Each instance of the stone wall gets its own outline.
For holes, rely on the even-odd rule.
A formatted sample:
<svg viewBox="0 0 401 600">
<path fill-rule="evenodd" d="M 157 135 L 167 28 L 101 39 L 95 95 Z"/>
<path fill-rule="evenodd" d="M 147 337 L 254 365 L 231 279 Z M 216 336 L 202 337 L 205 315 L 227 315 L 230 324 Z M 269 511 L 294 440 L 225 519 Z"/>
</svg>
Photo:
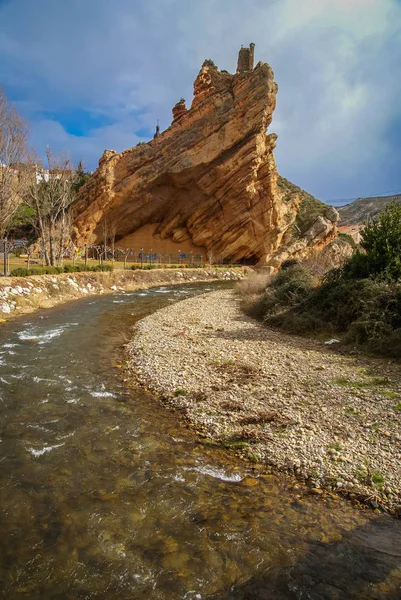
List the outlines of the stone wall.
<svg viewBox="0 0 401 600">
<path fill-rule="evenodd" d="M 238 54 L 237 73 L 241 73 L 253 70 L 254 66 L 254 50 L 255 44 L 251 43 L 249 49 L 248 47 L 244 48 L 242 46 Z"/>
<path fill-rule="evenodd" d="M 117 270 L 110 272 L 85 272 L 68 274 L 21 277 L 6 277 L 0 278 L 0 323 L 24 314 L 30 313 L 43 308 L 49 308 L 68 301 L 88 296 L 117 293 L 121 293 L 154 287 L 161 285 L 175 285 L 193 282 L 206 282 L 216 280 L 234 280 L 242 279 L 247 271 L 247 267 L 221 269 L 217 268 L 201 269 L 155 269 L 150 271 L 144 270 Z"/>
</svg>

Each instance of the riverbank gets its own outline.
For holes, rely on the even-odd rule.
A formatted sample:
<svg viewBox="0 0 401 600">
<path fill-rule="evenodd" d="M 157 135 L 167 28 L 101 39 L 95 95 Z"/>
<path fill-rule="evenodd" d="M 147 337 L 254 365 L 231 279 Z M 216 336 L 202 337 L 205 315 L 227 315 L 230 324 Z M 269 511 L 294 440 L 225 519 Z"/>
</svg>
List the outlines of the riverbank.
<svg viewBox="0 0 401 600">
<path fill-rule="evenodd" d="M 4 277 L 0 279 L 0 322 L 4 322 L 23 314 L 28 314 L 42 308 L 49 308 L 68 301 L 88 296 L 119 292 L 135 291 L 161 285 L 174 285 L 193 282 L 206 282 L 216 280 L 231 280 L 235 281 L 244 278 L 245 270 L 241 268 L 225 269 L 221 268 L 199 269 L 191 269 L 183 269 L 125 270 L 119 270 L 108 272 L 85 272 L 55 275 L 46 275 L 23 277 Z"/>
<path fill-rule="evenodd" d="M 343 355 L 322 343 L 287 335 L 263 327 L 240 311 L 239 302 L 232 291 L 219 291 L 181 302 L 163 309 L 140 321 L 128 349 L 130 366 L 137 382 L 157 393 L 170 404 L 183 412 L 186 418 L 208 441 L 233 449 L 267 472 L 284 471 L 306 482 L 312 494 L 337 493 L 395 514 L 401 514 L 401 377 L 398 364 L 356 355 Z"/>
</svg>

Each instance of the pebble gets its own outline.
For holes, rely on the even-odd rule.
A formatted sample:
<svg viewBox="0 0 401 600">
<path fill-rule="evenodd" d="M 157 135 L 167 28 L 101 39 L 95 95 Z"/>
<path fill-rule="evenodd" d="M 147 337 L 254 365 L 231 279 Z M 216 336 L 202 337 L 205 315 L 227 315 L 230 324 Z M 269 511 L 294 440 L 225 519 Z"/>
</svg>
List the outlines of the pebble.
<svg viewBox="0 0 401 600">
<path fill-rule="evenodd" d="M 243 440 L 250 453 L 259 457 L 261 463 L 280 471 L 296 472 L 299 477 L 318 479 L 320 487 L 330 487 L 335 479 L 337 488 L 344 488 L 344 480 L 351 486 L 357 485 L 359 493 L 379 498 L 381 503 L 401 507 L 401 450 L 399 442 L 401 431 L 400 412 L 395 409 L 398 400 L 385 393 L 390 391 L 401 396 L 401 373 L 397 364 L 364 356 L 335 353 L 320 342 L 292 336 L 264 327 L 241 312 L 238 298 L 232 290 L 225 290 L 194 297 L 169 306 L 143 319 L 137 324 L 133 338 L 127 349 L 130 359 L 131 370 L 138 382 L 166 398 L 170 404 L 185 410 L 186 419 L 210 438 L 223 442 L 228 439 Z M 390 499 L 383 491 L 390 482 L 392 491 Z M 368 423 L 383 423 L 383 429 L 373 429 Z M 374 385 L 375 379 L 388 379 L 385 385 Z M 369 477 L 369 473 L 376 473 L 377 484 Z M 355 382 L 362 393 L 355 396 Z M 184 390 L 185 394 L 176 394 L 176 390 Z"/>
</svg>

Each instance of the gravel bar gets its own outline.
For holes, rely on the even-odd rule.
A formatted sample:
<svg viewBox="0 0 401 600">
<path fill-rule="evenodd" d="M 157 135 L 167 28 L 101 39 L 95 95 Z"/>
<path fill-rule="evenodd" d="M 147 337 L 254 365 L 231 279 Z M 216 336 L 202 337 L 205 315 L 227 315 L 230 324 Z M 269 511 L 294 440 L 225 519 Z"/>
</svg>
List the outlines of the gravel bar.
<svg viewBox="0 0 401 600">
<path fill-rule="evenodd" d="M 264 327 L 241 312 L 238 299 L 232 290 L 214 292 L 176 303 L 145 318 L 136 325 L 133 338 L 128 347 L 130 368 L 137 382 L 155 392 L 170 404 L 184 412 L 186 419 L 212 443 L 217 443 L 233 449 L 262 469 L 272 472 L 285 471 L 305 481 L 313 494 L 339 493 L 358 503 L 364 503 L 395 515 L 401 515 L 401 381 L 399 364 L 387 360 L 373 359 L 357 353 L 340 353 L 337 344 L 329 346 L 323 342 L 292 336 Z"/>
</svg>

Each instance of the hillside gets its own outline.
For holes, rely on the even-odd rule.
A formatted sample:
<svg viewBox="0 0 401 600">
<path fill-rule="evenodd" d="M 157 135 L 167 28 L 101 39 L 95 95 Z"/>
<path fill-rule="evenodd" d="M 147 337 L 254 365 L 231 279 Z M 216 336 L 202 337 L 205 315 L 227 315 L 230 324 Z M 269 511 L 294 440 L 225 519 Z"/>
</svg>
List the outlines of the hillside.
<svg viewBox="0 0 401 600">
<path fill-rule="evenodd" d="M 363 198 L 359 198 L 353 202 L 338 209 L 340 216 L 340 225 L 343 226 L 347 225 L 364 224 L 369 218 L 373 218 L 382 212 L 386 205 L 394 201 L 398 204 L 401 204 L 401 194 L 397 194 L 392 196 L 373 197 Z"/>
</svg>

